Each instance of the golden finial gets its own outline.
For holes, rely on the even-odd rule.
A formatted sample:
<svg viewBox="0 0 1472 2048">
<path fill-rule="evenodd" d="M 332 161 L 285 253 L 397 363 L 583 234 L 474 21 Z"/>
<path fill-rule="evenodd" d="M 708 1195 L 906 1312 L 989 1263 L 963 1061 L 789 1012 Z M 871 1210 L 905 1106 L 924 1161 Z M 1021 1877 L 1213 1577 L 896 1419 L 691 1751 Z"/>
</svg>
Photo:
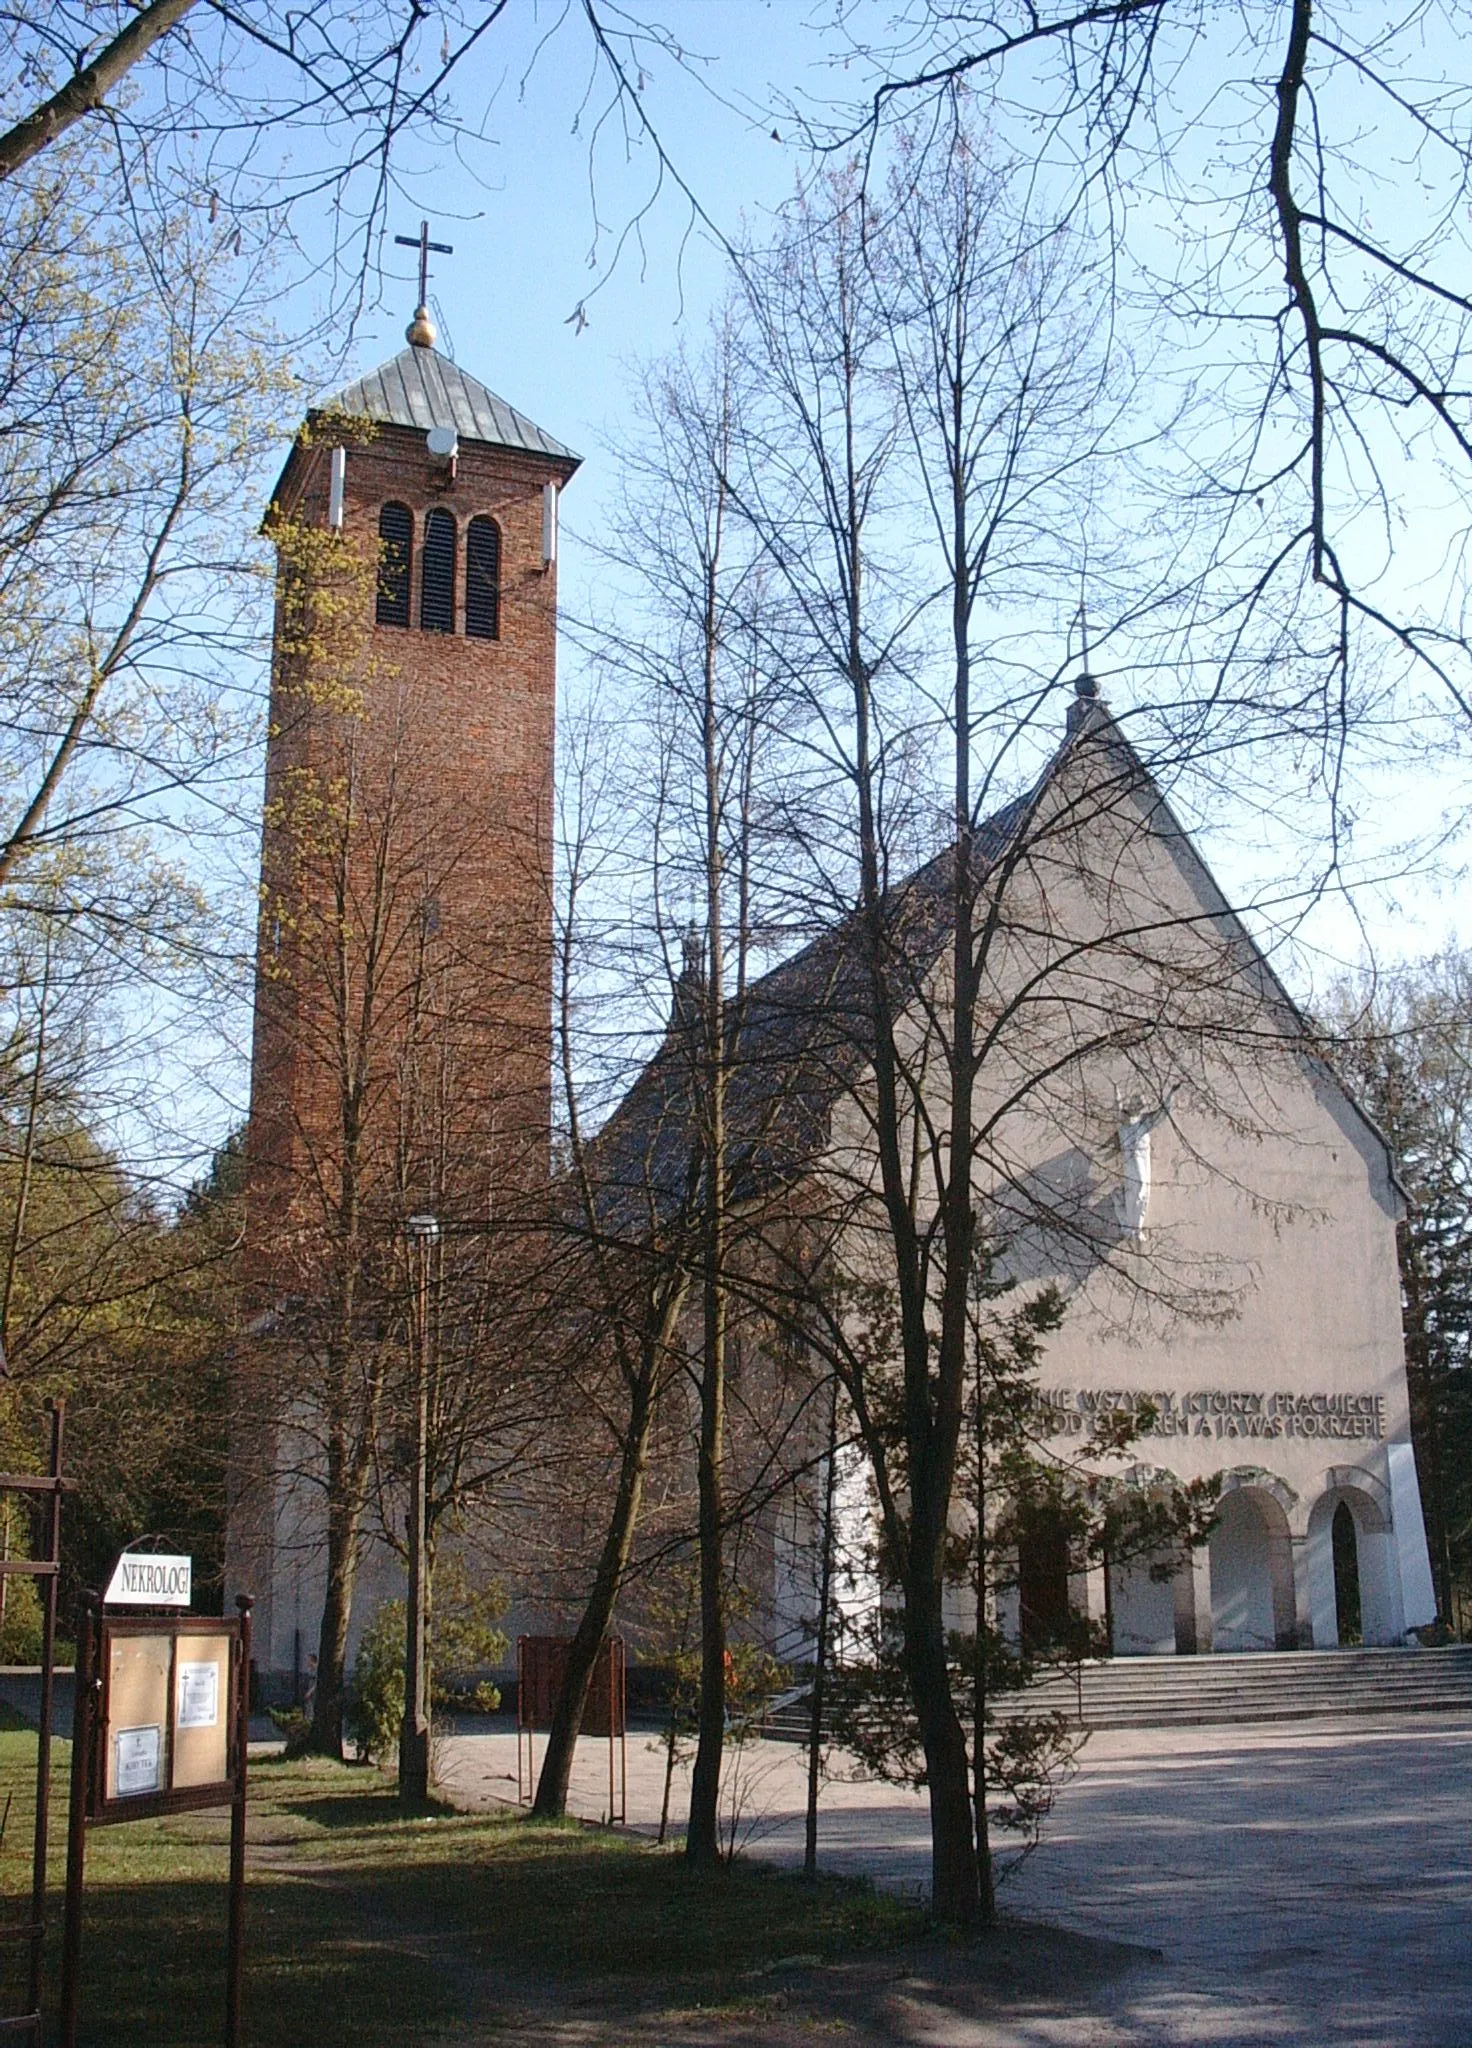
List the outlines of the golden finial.
<svg viewBox="0 0 1472 2048">
<path fill-rule="evenodd" d="M 406 338 L 410 344 L 416 347 L 432 348 L 437 338 L 437 332 L 426 306 L 422 304 L 416 309 L 413 319 L 406 330 Z"/>
</svg>

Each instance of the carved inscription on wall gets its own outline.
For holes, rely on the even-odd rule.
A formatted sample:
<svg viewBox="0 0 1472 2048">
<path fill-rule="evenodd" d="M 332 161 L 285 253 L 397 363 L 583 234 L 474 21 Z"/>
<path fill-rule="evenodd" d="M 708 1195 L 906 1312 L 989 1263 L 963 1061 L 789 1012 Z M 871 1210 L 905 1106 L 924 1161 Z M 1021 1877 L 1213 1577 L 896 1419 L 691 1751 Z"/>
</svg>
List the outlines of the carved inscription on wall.
<svg viewBox="0 0 1472 2048">
<path fill-rule="evenodd" d="M 1137 1434 L 1142 1437 L 1383 1439 L 1385 1432 L 1384 1396 L 1372 1394 L 1225 1391 L 1109 1390 L 1048 1388 L 1039 1390 L 1039 1402 L 1050 1412 L 1053 1435 L 1096 1435 L 1099 1417 L 1122 1412 L 1140 1417 Z"/>
</svg>

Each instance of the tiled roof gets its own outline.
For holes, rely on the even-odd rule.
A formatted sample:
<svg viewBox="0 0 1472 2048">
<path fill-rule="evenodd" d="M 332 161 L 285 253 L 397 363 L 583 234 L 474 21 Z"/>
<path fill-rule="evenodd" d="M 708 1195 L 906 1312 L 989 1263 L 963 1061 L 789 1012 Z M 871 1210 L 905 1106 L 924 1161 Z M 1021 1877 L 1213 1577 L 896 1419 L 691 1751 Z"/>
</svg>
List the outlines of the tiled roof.
<svg viewBox="0 0 1472 2048">
<path fill-rule="evenodd" d="M 334 395 L 323 408 L 365 416 L 377 422 L 428 431 L 433 426 L 452 426 L 461 437 L 501 447 L 526 451 L 576 465 L 581 458 L 445 357 L 430 347 L 410 346 L 391 360 Z"/>
<path fill-rule="evenodd" d="M 732 1196 L 738 1202 L 801 1177 L 825 1151 L 833 1107 L 870 1067 L 875 1051 L 872 986 L 858 922 L 852 915 L 831 925 L 809 944 L 750 986 L 733 1026 L 725 1120 Z M 702 984 L 698 969 L 681 976 L 664 1041 L 591 1143 L 590 1160 L 603 1229 L 637 1239 L 693 1217 L 700 1192 L 698 1071 Z M 1069 735 L 1035 788 L 979 825 L 972 845 L 979 879 L 1006 855 L 1057 769 L 1087 732 L 1107 745 L 1121 779 L 1153 799 L 1156 826 L 1196 868 L 1201 899 L 1230 928 L 1327 1083 L 1338 1091 L 1385 1153 L 1392 1180 L 1404 1195 L 1388 1142 L 1314 1044 L 1314 1035 L 1241 921 L 1236 917 L 1152 779 L 1103 707 L 1091 703 L 1069 721 Z M 885 917 L 891 1002 L 901 1012 L 920 994 L 952 931 L 952 853 L 947 849 L 888 892 Z"/>
<path fill-rule="evenodd" d="M 749 987 L 736 1024 L 731 1054 L 726 1108 L 732 1195 L 737 1200 L 802 1173 L 824 1147 L 831 1109 L 875 1056 L 871 985 L 856 921 L 851 917 L 836 924 Z M 591 1162 L 607 1230 L 638 1233 L 671 1222 L 695 1199 L 696 1069 L 700 1008 L 699 980 L 688 972 L 681 979 L 664 1041 L 593 1142 Z M 951 930 L 952 859 L 946 850 L 890 892 L 887 920 L 896 1008 L 912 1001 L 940 955 Z M 974 844 L 977 866 L 983 874 L 1002 856 L 1035 800 L 1033 791 L 994 814 L 978 828 Z"/>
</svg>

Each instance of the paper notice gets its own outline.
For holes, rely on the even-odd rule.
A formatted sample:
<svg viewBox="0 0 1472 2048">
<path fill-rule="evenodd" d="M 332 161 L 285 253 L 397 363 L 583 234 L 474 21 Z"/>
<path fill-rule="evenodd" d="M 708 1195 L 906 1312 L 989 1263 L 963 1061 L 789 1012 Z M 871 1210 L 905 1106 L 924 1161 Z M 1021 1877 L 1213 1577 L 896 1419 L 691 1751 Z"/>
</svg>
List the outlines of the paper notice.
<svg viewBox="0 0 1472 2048">
<path fill-rule="evenodd" d="M 218 1720 L 219 1688 L 219 1665 L 213 1661 L 205 1662 L 180 1661 L 177 1668 L 177 1697 L 176 1726 L 181 1729 L 214 1727 Z"/>
<path fill-rule="evenodd" d="M 157 1725 L 120 1729 L 115 1733 L 116 1755 L 115 1785 L 117 1797 L 133 1796 L 160 1790 L 160 1729 Z"/>
</svg>

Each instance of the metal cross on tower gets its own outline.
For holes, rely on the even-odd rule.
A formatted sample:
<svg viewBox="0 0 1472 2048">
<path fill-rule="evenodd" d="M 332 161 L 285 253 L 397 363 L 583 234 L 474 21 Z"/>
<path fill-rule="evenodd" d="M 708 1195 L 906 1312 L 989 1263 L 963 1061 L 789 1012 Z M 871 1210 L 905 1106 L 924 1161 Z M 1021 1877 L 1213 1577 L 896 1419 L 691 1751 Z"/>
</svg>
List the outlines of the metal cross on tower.
<svg viewBox="0 0 1472 2048">
<path fill-rule="evenodd" d="M 453 254 L 453 246 L 434 242 L 429 239 L 429 225 L 427 220 L 422 220 L 418 236 L 413 237 L 400 235 L 395 235 L 395 243 L 402 246 L 415 247 L 419 250 L 419 279 L 418 304 L 421 308 L 427 304 L 427 290 L 429 271 L 428 260 L 431 253 Z"/>
</svg>

